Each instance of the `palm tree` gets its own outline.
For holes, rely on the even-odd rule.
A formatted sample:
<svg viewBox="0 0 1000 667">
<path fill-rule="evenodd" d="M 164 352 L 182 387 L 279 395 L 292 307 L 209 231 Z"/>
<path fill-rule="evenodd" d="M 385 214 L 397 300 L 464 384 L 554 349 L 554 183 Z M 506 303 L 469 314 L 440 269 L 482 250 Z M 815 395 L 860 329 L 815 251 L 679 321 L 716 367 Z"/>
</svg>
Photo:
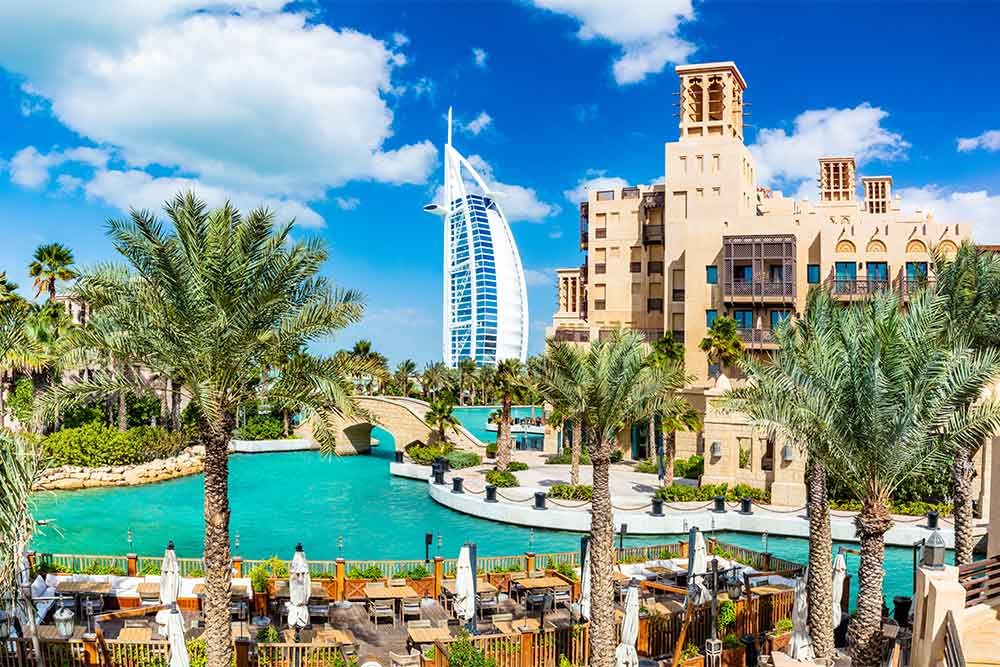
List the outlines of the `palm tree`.
<svg viewBox="0 0 1000 667">
<path fill-rule="evenodd" d="M 337 290 L 319 273 L 328 253 L 320 240 L 292 240 L 292 223 L 276 225 L 273 213 L 261 208 L 243 216 L 228 203 L 213 212 L 190 193 L 178 196 L 164 207 L 170 222 L 166 226 L 147 211 L 132 211 L 129 219 L 109 222 L 109 234 L 127 266 L 102 266 L 86 271 L 77 282 L 75 294 L 93 307 L 92 322 L 118 331 L 120 335 L 104 337 L 112 356 L 141 359 L 152 372 L 168 371 L 190 391 L 190 400 L 200 411 L 197 437 L 205 447 L 204 486 L 207 665 L 211 667 L 229 667 L 232 657 L 229 605 L 231 584 L 227 450 L 238 406 L 262 396 L 312 417 L 313 435 L 324 451 L 334 452 L 337 420 L 363 417 L 353 397 L 353 378 L 374 370 L 374 365 L 344 353 L 325 358 L 294 354 L 308 344 L 360 320 L 364 308 L 359 292 Z M 42 402 L 46 412 L 136 388 L 144 382 L 140 374 L 122 376 L 100 369 L 92 377 L 52 388 Z M 278 377 L 264 373 L 276 359 L 292 356 Z"/>
<path fill-rule="evenodd" d="M 7 279 L 6 271 L 0 271 L 0 304 L 4 304 L 21 299 L 21 298 L 16 292 L 19 286 L 18 284 Z"/>
<path fill-rule="evenodd" d="M 935 274 L 937 278 L 937 291 L 945 300 L 945 309 L 950 325 L 946 330 L 947 336 L 967 340 L 976 349 L 1000 344 L 1000 255 L 980 250 L 967 241 L 959 249 L 953 259 L 940 254 L 935 256 Z M 975 470 L 973 461 L 982 443 L 975 443 L 956 452 L 952 469 L 953 501 L 954 505 L 955 565 L 971 563 L 974 544 L 971 484 Z"/>
<path fill-rule="evenodd" d="M 400 396 L 409 397 L 413 389 L 414 384 L 413 377 L 416 371 L 416 364 L 410 359 L 405 359 L 399 363 L 393 376 L 393 382 L 396 390 Z"/>
<path fill-rule="evenodd" d="M 677 430 L 698 431 L 701 427 L 701 419 L 699 413 L 686 401 L 682 401 L 677 410 L 667 414 L 652 415 L 646 431 L 651 444 L 659 440 L 660 432 L 667 433 L 663 447 L 664 465 L 664 485 L 673 485 L 673 467 L 676 450 L 676 434 Z M 684 367 L 684 346 L 671 335 L 666 335 L 654 341 L 651 362 L 662 367 L 677 365 L 683 373 Z M 647 450 L 652 452 L 654 448 L 650 445 Z"/>
<path fill-rule="evenodd" d="M 370 340 L 362 339 L 356 342 L 350 351 L 349 354 L 365 364 L 374 364 L 375 371 L 360 377 L 365 386 L 365 393 L 371 395 L 376 389 L 381 393 L 385 381 L 389 375 L 387 359 L 379 353 L 374 351 Z"/>
<path fill-rule="evenodd" d="M 30 372 L 39 370 L 47 364 L 47 357 L 43 346 L 32 333 L 29 324 L 32 312 L 23 302 L 9 301 L 0 304 L 0 428 L 4 428 L 6 415 L 5 395 L 7 383 L 15 377 L 18 372 Z"/>
<path fill-rule="evenodd" d="M 861 548 L 857 605 L 849 630 L 853 666 L 874 667 L 880 663 L 882 648 L 881 613 L 883 596 L 884 534 L 892 525 L 889 503 L 895 490 L 909 477 L 945 463 L 956 448 L 977 442 L 1000 429 L 1000 403 L 972 403 L 1000 372 L 1000 351 L 995 348 L 973 351 L 966 343 L 942 344 L 947 325 L 942 300 L 927 292 L 912 299 L 904 313 L 898 293 L 882 292 L 848 308 L 830 308 L 828 331 L 807 354 L 813 378 L 826 389 L 822 396 L 807 394 L 805 398 L 828 403 L 821 413 L 830 417 L 820 431 L 823 443 L 830 448 L 825 465 L 863 505 L 854 522 Z M 817 421 L 808 414 L 801 418 L 806 428 L 818 428 Z"/>
<path fill-rule="evenodd" d="M 474 376 L 477 368 L 475 360 L 469 357 L 461 359 L 458 363 L 459 383 L 459 395 L 460 405 L 465 405 L 465 392 L 467 388 L 472 388 L 474 393 Z"/>
<path fill-rule="evenodd" d="M 512 404 L 524 393 L 525 383 L 521 364 L 518 359 L 510 358 L 498 362 L 495 376 L 496 394 L 501 403 L 497 442 L 496 470 L 506 471 L 510 463 L 513 447 L 511 434 L 512 416 Z"/>
<path fill-rule="evenodd" d="M 745 345 L 740 337 L 736 322 L 733 318 L 725 317 L 717 317 L 713 322 L 706 335 L 699 343 L 699 349 L 706 353 L 709 363 L 718 365 L 720 372 L 736 363 L 742 356 L 745 350 Z"/>
<path fill-rule="evenodd" d="M 38 246 L 33 256 L 33 260 L 29 265 L 29 276 L 35 279 L 36 297 L 48 290 L 50 302 L 55 302 L 57 281 L 68 281 L 73 279 L 78 275 L 71 267 L 74 262 L 73 251 L 59 243 L 50 243 Z"/>
<path fill-rule="evenodd" d="M 452 375 L 450 369 L 444 364 L 440 362 L 428 364 L 423 371 L 421 381 L 425 394 L 425 398 L 429 397 L 432 402 L 439 397 L 437 393 L 450 388 L 452 382 Z"/>
<path fill-rule="evenodd" d="M 676 367 L 662 368 L 650 363 L 650 350 L 639 333 L 617 330 L 605 339 L 593 343 L 583 355 L 571 355 L 552 350 L 570 344 L 549 341 L 550 356 L 555 362 L 544 366 L 545 372 L 539 379 L 539 392 L 545 396 L 557 396 L 582 391 L 585 408 L 582 421 L 586 424 L 593 472 L 591 543 L 591 664 L 595 667 L 610 667 L 614 664 L 615 630 L 612 571 L 615 560 L 613 537 L 613 518 L 609 482 L 610 458 L 620 430 L 657 412 L 669 411 L 678 399 L 674 391 L 685 383 L 683 375 Z M 582 363 L 582 368 L 563 367 L 564 363 Z M 582 379 L 582 390 L 574 384 Z"/>
<path fill-rule="evenodd" d="M 579 470 L 584 431 L 583 419 L 585 418 L 586 406 L 584 392 L 586 377 L 585 370 L 586 350 L 578 345 L 553 343 L 548 345 L 545 353 L 531 367 L 534 385 L 541 395 L 542 402 L 551 406 L 550 423 L 561 426 L 568 421 L 572 424 L 571 439 L 571 458 L 570 483 L 574 486 L 579 485 Z M 556 391 L 553 385 L 552 378 L 560 376 L 560 383 Z"/>
<path fill-rule="evenodd" d="M 447 448 L 448 444 L 447 435 L 447 430 L 452 430 L 458 433 L 459 420 L 455 417 L 452 404 L 444 399 L 435 399 L 431 403 L 429 408 L 425 415 L 425 420 L 434 431 L 434 435 L 439 443 Z"/>
<path fill-rule="evenodd" d="M 832 621 L 832 540 L 828 500 L 826 459 L 830 456 L 832 435 L 827 425 L 839 418 L 834 404 L 827 400 L 831 389 L 825 382 L 823 361 L 827 350 L 834 345 L 833 309 L 837 307 L 826 291 L 814 290 L 809 294 L 804 317 L 774 330 L 778 350 L 769 364 L 748 356 L 741 362 L 750 381 L 744 386 L 728 392 L 721 403 L 726 410 L 745 414 L 776 437 L 798 446 L 806 455 L 807 500 L 809 512 L 809 561 L 807 591 L 809 630 L 818 657 L 832 657 L 834 649 Z"/>
<path fill-rule="evenodd" d="M 487 405 L 490 401 L 490 396 L 494 393 L 496 381 L 497 369 L 494 365 L 485 365 L 477 368 L 475 374 L 475 381 L 479 386 L 480 391 L 479 400 L 482 405 Z"/>
</svg>

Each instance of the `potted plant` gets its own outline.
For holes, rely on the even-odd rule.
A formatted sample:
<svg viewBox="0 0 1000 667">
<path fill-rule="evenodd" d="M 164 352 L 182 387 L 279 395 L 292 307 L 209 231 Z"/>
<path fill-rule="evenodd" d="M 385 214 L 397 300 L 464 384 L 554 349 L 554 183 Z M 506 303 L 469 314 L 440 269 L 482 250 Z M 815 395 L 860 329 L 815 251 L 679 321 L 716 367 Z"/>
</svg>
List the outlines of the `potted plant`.
<svg viewBox="0 0 1000 667">
<path fill-rule="evenodd" d="M 258 564 L 253 567 L 250 572 L 250 577 L 253 594 L 253 615 L 259 617 L 267 615 L 268 590 L 269 574 L 262 564 Z"/>
<path fill-rule="evenodd" d="M 679 664 L 683 667 L 704 667 L 704 658 L 698 646 L 689 642 L 682 651 Z"/>
<path fill-rule="evenodd" d="M 784 650 L 789 645 L 793 626 L 791 619 L 786 617 L 779 620 L 775 625 L 774 629 L 769 632 L 767 636 L 767 653 Z"/>
<path fill-rule="evenodd" d="M 512 564 L 507 566 L 498 568 L 492 571 L 487 574 L 487 580 L 501 592 L 510 593 L 511 573 L 516 572 L 522 572 L 524 567 L 520 564 Z"/>
<path fill-rule="evenodd" d="M 364 568 L 353 566 L 347 572 L 345 578 L 345 597 L 350 600 L 361 599 L 365 599 L 365 586 L 370 582 L 380 581 L 385 582 L 386 578 L 380 567 L 376 565 L 371 565 Z"/>
<path fill-rule="evenodd" d="M 722 667 L 745 667 L 746 661 L 746 647 L 735 633 L 729 633 L 722 638 Z"/>
<path fill-rule="evenodd" d="M 396 572 L 394 578 L 404 578 L 409 586 L 415 590 L 421 597 L 428 598 L 434 598 L 434 576 L 424 565 L 418 565 L 417 566 Z"/>
</svg>

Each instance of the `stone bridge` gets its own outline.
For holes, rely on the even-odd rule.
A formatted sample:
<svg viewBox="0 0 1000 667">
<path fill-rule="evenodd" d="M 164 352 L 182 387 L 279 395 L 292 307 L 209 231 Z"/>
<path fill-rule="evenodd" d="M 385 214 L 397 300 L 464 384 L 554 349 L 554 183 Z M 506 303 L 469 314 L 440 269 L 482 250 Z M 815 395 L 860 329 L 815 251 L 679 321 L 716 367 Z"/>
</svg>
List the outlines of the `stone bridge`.
<svg viewBox="0 0 1000 667">
<path fill-rule="evenodd" d="M 417 441 L 427 443 L 430 439 L 432 430 L 424 418 L 430 406 L 427 402 L 417 399 L 398 397 L 370 396 L 361 396 L 356 398 L 360 407 L 370 415 L 371 419 L 344 423 L 337 434 L 337 453 L 343 455 L 369 453 L 371 444 L 371 430 L 376 425 L 391 433 L 394 437 L 396 450 L 403 451 L 407 445 Z M 448 433 L 449 440 L 459 449 L 477 452 L 485 457 L 485 445 L 463 426 L 459 426 L 457 432 L 453 430 Z"/>
</svg>

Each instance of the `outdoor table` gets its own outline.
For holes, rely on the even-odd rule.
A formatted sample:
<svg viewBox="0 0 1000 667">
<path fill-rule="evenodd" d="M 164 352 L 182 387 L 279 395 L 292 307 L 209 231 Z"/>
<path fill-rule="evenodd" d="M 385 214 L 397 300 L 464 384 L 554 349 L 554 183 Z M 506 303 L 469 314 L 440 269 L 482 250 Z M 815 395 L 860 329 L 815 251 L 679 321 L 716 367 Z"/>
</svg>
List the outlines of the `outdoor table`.
<svg viewBox="0 0 1000 667">
<path fill-rule="evenodd" d="M 448 641 L 451 637 L 450 630 L 446 627 L 435 627 L 423 628 L 425 627 L 414 628 L 408 627 L 407 632 L 410 644 L 414 646 L 418 646 L 426 644 L 431 644 L 437 641 Z"/>
<path fill-rule="evenodd" d="M 98 597 L 110 594 L 111 590 L 111 586 L 110 582 L 79 581 L 63 581 L 58 584 L 55 591 L 59 595 L 68 595 L 74 597 L 75 610 L 79 616 L 81 609 L 81 598 Z"/>
<path fill-rule="evenodd" d="M 160 586 L 159 582 L 143 582 L 138 584 L 137 588 L 137 592 L 140 598 L 158 598 Z"/>
<path fill-rule="evenodd" d="M 769 584 L 750 588 L 752 592 L 759 595 L 765 595 L 781 593 L 792 589 L 792 587 L 782 584 Z"/>
<path fill-rule="evenodd" d="M 315 639 L 321 643 L 330 643 L 339 646 L 357 646 L 357 641 L 352 632 L 348 629 L 326 628 L 315 629 Z"/>
<path fill-rule="evenodd" d="M 40 640 L 51 641 L 62 641 L 81 640 L 85 631 L 85 626 L 74 626 L 74 631 L 72 636 L 68 638 L 64 638 L 59 634 L 55 625 L 41 625 L 36 627 L 35 632 Z"/>
<path fill-rule="evenodd" d="M 539 619 L 532 617 L 527 617 L 522 619 L 518 619 L 511 621 L 494 621 L 493 625 L 501 634 L 520 634 L 524 632 L 528 632 L 538 630 L 541 626 Z"/>
<path fill-rule="evenodd" d="M 419 598 L 420 596 L 413 588 L 408 585 L 398 586 L 376 585 L 369 583 L 365 585 L 365 596 L 370 599 L 383 600 L 387 599 L 398 600 L 409 598 Z"/>
<path fill-rule="evenodd" d="M 648 566 L 643 569 L 649 572 L 656 574 L 671 574 L 675 572 L 673 569 L 661 566 Z"/>
<path fill-rule="evenodd" d="M 329 594 L 320 582 L 311 582 L 310 595 L 310 599 L 316 599 L 325 601 L 329 599 Z M 284 599 L 290 598 L 289 583 L 287 580 L 279 580 L 274 583 L 274 597 Z"/>
<path fill-rule="evenodd" d="M 232 585 L 231 590 L 231 599 L 244 599 L 249 597 L 249 588 L 244 585 Z M 204 595 L 206 591 L 206 586 L 204 583 L 194 584 L 192 590 L 193 594 L 200 597 Z"/>
<path fill-rule="evenodd" d="M 478 593 L 493 593 L 498 592 L 497 588 L 484 579 L 477 580 L 476 589 Z M 452 595 L 456 594 L 457 582 L 455 579 L 442 580 L 442 588 L 447 594 Z"/>
<path fill-rule="evenodd" d="M 150 627 L 125 627 L 118 633 L 118 640 L 122 641 L 137 642 L 147 642 L 151 640 L 152 633 Z"/>
</svg>

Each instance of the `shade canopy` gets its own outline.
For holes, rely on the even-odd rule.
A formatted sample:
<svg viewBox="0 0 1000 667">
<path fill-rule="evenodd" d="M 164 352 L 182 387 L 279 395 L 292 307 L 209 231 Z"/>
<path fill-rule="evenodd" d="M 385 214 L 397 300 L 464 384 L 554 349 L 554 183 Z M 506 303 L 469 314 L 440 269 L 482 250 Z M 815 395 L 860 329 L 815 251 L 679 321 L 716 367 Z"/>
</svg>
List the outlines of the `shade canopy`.
<svg viewBox="0 0 1000 667">
<path fill-rule="evenodd" d="M 176 603 L 180 588 L 180 568 L 172 541 L 168 545 L 161 563 L 159 598 L 161 605 L 172 605 Z M 167 634 L 170 612 L 166 610 L 156 612 L 155 620 L 160 625 L 160 635 Z"/>
<path fill-rule="evenodd" d="M 308 563 L 302 545 L 298 544 L 289 569 L 289 588 L 288 623 L 289 627 L 304 627 L 308 625 L 309 619 L 308 603 L 311 590 L 311 580 Z"/>
<path fill-rule="evenodd" d="M 840 625 L 843 613 L 842 611 L 844 583 L 846 578 L 846 560 L 843 553 L 838 553 L 834 561 L 833 568 L 832 591 L 833 598 L 832 619 L 832 624 L 835 629 Z"/>
<path fill-rule="evenodd" d="M 812 645 L 812 641 L 808 631 L 808 617 L 806 583 L 806 575 L 805 573 L 796 580 L 794 591 L 794 599 L 792 612 L 793 632 L 788 646 L 787 653 L 791 658 L 801 661 L 811 661 L 815 659 L 815 655 Z"/>
<path fill-rule="evenodd" d="M 472 570 L 470 550 L 468 546 L 463 546 L 460 551 L 456 569 L 456 591 L 454 601 L 454 609 L 457 617 L 464 621 L 469 621 L 475 617 L 476 609 L 476 603 L 474 591 L 474 574 Z"/>
<path fill-rule="evenodd" d="M 167 634 L 170 658 L 169 663 L 169 667 L 189 667 L 190 663 L 185 640 L 182 618 L 180 613 L 175 604 L 173 608 L 169 613 L 167 624 Z"/>
<path fill-rule="evenodd" d="M 590 620 L 591 598 L 590 547 L 589 541 L 585 550 L 583 563 L 581 569 L 581 583 L 579 603 L 582 618 Z"/>
<path fill-rule="evenodd" d="M 711 601 L 711 594 L 704 582 L 708 566 L 707 550 L 703 534 L 695 528 L 689 533 L 688 566 L 688 602 L 693 605 L 699 605 Z"/>
<path fill-rule="evenodd" d="M 615 650 L 616 667 L 638 667 L 639 662 L 636 647 L 636 642 L 638 637 L 639 615 L 638 587 L 629 585 L 626 596 L 624 616 L 621 631 L 621 641 Z"/>
</svg>

